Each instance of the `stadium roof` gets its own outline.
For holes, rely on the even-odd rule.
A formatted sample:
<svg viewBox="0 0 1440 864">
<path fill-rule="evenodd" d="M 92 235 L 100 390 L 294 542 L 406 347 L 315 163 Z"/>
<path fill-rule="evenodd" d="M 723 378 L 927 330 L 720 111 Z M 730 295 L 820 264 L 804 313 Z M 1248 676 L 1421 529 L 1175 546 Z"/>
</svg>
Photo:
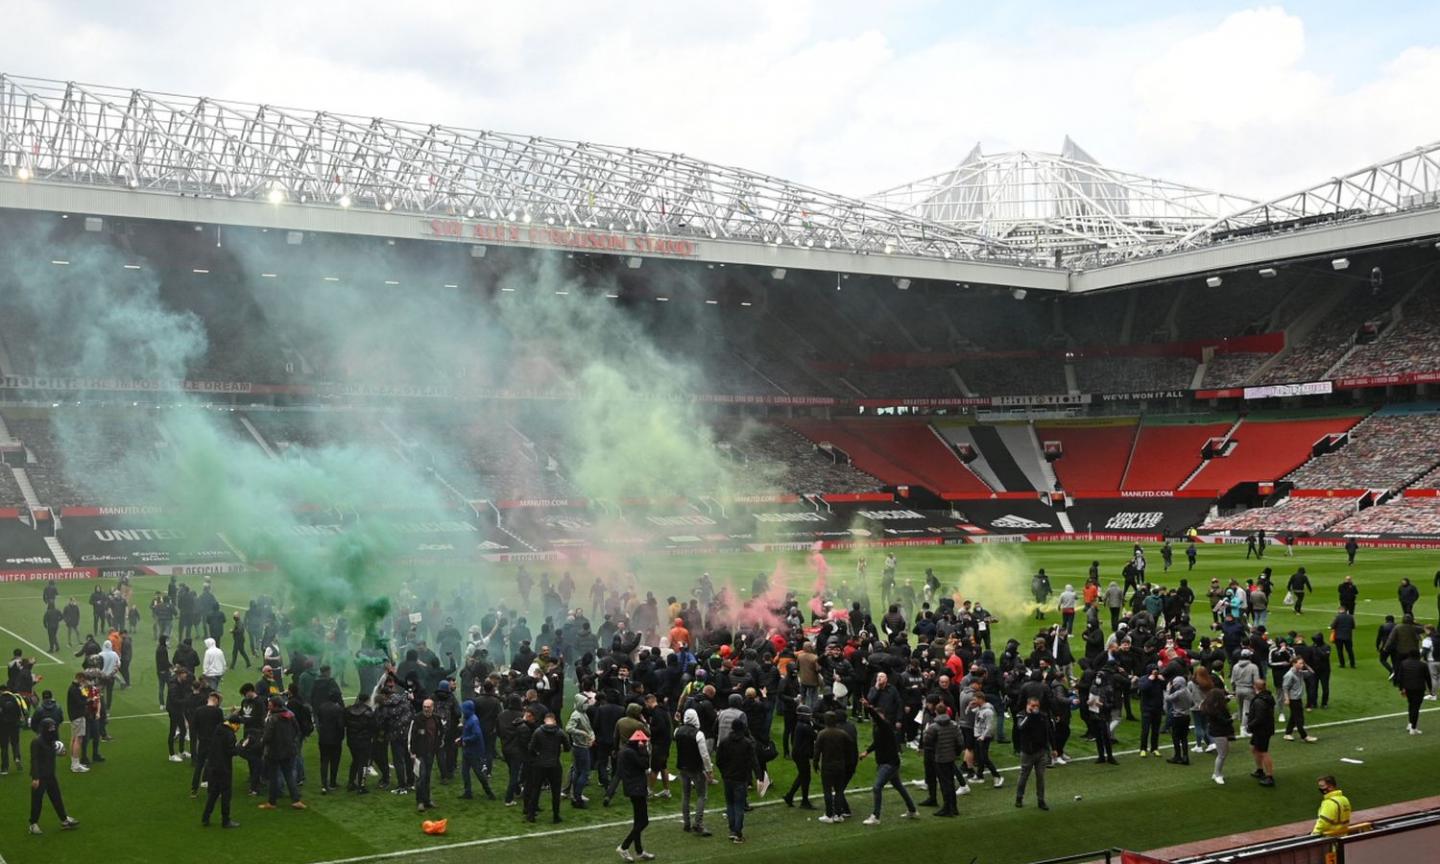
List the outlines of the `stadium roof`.
<svg viewBox="0 0 1440 864">
<path fill-rule="evenodd" d="M 992 238 L 747 170 L 708 163 L 683 154 L 453 127 L 0 75 L 0 173 L 35 181 L 93 185 L 192 196 L 258 200 L 564 227 L 947 259 L 993 258 L 1020 264 L 1023 254 Z"/>
<path fill-rule="evenodd" d="M 978 143 L 954 169 L 868 196 L 879 205 L 1034 251 L 1038 256 L 1065 259 L 1073 254 L 1145 246 L 1187 236 L 1226 217 L 1243 219 L 1246 224 L 1256 224 L 1265 214 L 1253 210 L 1258 201 L 1106 168 L 1067 136 L 1058 154 L 1026 150 L 985 155 Z"/>
<path fill-rule="evenodd" d="M 0 207 L 118 217 L 574 250 L 764 266 L 780 279 L 787 268 L 973 283 L 1056 292 L 1085 292 L 1321 255 L 1331 250 L 1423 241 L 1440 236 L 1440 141 L 1268 203 L 1105 168 L 1068 138 L 1057 155 L 1027 151 L 986 156 L 976 147 L 955 169 L 861 200 L 676 153 L 0 75 Z"/>
</svg>

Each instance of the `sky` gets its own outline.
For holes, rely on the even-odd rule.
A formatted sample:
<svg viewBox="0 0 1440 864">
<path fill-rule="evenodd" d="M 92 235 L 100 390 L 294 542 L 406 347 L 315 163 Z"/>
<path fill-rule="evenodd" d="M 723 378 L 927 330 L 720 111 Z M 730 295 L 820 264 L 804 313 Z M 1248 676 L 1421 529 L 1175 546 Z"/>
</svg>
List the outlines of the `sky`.
<svg viewBox="0 0 1440 864">
<path fill-rule="evenodd" d="M 1380 4 L 1311 2 L 1282 5 L 1156 2 L 855 2 L 851 0 L 734 0 L 726 4 L 531 2 L 527 3 L 249 2 L 242 4 L 5 0 L 0 72 L 665 150 L 756 170 L 830 191 L 859 196 L 948 169 L 978 142 L 987 153 L 1021 149 L 1056 152 L 1067 134 L 1108 167 L 1259 199 L 1275 197 L 1440 139 L 1440 4 L 1395 0 Z"/>
</svg>

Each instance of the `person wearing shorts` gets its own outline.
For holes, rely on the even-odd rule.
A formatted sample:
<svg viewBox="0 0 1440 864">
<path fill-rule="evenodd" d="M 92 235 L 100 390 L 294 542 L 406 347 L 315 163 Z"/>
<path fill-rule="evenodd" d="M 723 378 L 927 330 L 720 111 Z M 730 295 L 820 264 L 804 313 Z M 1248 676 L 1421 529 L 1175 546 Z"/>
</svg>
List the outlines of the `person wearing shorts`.
<svg viewBox="0 0 1440 864">
<path fill-rule="evenodd" d="M 1258 779 L 1260 785 L 1270 787 L 1275 786 L 1273 761 L 1269 752 L 1269 745 L 1275 731 L 1276 703 L 1265 680 L 1261 678 L 1255 682 L 1255 697 L 1251 700 L 1246 726 L 1249 733 L 1252 753 L 1256 768 L 1252 775 Z"/>
</svg>

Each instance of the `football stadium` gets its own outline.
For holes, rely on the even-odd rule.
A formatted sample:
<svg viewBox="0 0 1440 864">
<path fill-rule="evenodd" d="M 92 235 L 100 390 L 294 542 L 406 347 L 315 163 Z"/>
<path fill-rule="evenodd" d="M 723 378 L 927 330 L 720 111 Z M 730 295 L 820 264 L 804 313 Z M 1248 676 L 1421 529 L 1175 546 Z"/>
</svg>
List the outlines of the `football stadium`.
<svg viewBox="0 0 1440 864">
<path fill-rule="evenodd" d="M 527 860 L 795 861 L 834 855 L 976 863 L 1431 861 L 1440 830 L 1436 694 L 1440 681 L 1440 145 L 1407 140 L 1278 199 L 1212 191 L 1109 166 L 1067 136 L 1052 150 L 971 151 L 940 173 L 880 191 L 843 194 L 676 152 L 222 99 L 0 74 L 0 640 L 9 668 L 0 700 L 0 863 L 200 861 L 250 854 L 305 864 Z"/>
</svg>

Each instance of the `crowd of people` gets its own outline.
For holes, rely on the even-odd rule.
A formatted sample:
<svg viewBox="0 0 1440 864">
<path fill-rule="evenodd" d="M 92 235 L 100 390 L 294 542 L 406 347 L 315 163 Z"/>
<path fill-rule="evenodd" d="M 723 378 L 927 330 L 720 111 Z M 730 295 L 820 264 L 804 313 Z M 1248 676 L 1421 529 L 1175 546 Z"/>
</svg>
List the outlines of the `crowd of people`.
<svg viewBox="0 0 1440 864">
<path fill-rule="evenodd" d="M 1037 590 L 1036 617 L 1024 638 L 993 640 L 995 617 L 979 602 L 948 597 L 938 576 L 928 570 L 920 593 L 897 586 L 893 554 L 882 565 L 883 607 L 869 608 L 862 566 L 854 599 L 826 590 L 798 594 L 757 575 L 747 601 L 701 575 L 690 597 L 657 599 L 627 575 L 592 584 L 586 603 L 571 576 L 517 574 L 515 608 L 407 584 L 389 615 L 353 640 L 344 619 L 306 620 L 264 595 L 226 619 L 209 583 L 197 591 L 174 581 L 150 603 L 161 704 L 168 717 L 166 759 L 187 764 L 188 793 L 205 799 L 201 823 L 238 827 L 232 808 L 237 789 L 263 809 L 308 807 L 303 793 L 407 796 L 421 814 L 436 808 L 437 787 L 460 785 L 460 799 L 502 799 L 528 822 L 627 798 L 633 821 L 617 852 L 625 860 L 654 858 L 643 846 L 651 801 L 678 798 L 681 829 L 695 837 L 712 837 L 709 786 L 720 785 L 729 840 L 742 844 L 753 794 L 766 795 L 777 759 L 794 764 L 794 780 L 780 797 L 788 807 L 823 810 L 822 825 L 854 817 L 847 792 L 863 760 L 876 762 L 866 825 L 881 821 L 886 789 L 895 789 L 905 818 L 959 815 L 958 799 L 980 785 L 1005 786 L 994 755 L 1008 745 L 1019 763 L 1014 805 L 1023 807 L 1033 782 L 1036 806 L 1046 811 L 1046 772 L 1072 762 L 1076 737 L 1093 742 L 1097 765 L 1119 764 L 1115 734 L 1123 718 L 1140 721 L 1139 759 L 1162 758 L 1161 736 L 1169 734 L 1168 763 L 1185 766 L 1204 753 L 1214 782 L 1223 786 L 1232 742 L 1246 740 L 1259 785 L 1276 785 L 1272 741 L 1315 742 L 1306 718 L 1329 705 L 1333 663 L 1354 667 L 1356 585 L 1346 579 L 1329 633 L 1304 634 L 1269 619 L 1282 604 L 1298 614 L 1314 591 L 1302 567 L 1282 582 L 1266 567 L 1253 579 L 1192 588 L 1187 577 L 1166 588 L 1149 581 L 1138 544 L 1120 583 L 1102 579 L 1097 560 L 1078 591 L 1067 584 L 1052 607 Z M 92 593 L 95 630 L 76 651 L 83 664 L 58 703 L 17 650 L 0 701 L 0 735 L 19 763 L 18 729 L 33 729 L 31 831 L 38 834 L 42 797 L 49 796 L 66 829 L 76 825 L 60 798 L 56 758 L 69 749 L 71 772 L 84 773 L 101 762 L 113 691 L 130 685 L 128 637 L 135 624 L 133 592 L 125 581 Z M 1419 707 L 1440 682 L 1435 630 L 1413 620 L 1418 589 L 1407 583 L 1398 593 L 1403 613 L 1376 632 L 1380 660 L 1410 702 L 1410 734 L 1419 734 Z M 914 752 L 924 796 L 911 797 L 902 756 Z M 321 776 L 307 778 L 305 753 L 314 739 Z M 532 633 L 526 612 L 537 599 L 544 623 Z M 59 596 L 54 584 L 46 586 L 47 622 Z M 57 736 L 68 719 L 69 747 Z"/>
</svg>

